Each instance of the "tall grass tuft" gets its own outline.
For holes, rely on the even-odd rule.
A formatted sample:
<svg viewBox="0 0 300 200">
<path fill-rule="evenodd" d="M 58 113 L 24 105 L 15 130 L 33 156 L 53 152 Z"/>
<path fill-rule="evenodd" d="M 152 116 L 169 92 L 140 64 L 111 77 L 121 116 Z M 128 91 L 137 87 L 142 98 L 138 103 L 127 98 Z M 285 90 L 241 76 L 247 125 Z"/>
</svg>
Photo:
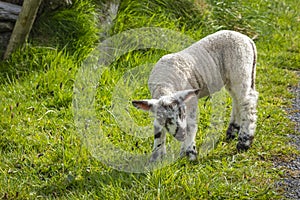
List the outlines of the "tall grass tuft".
<svg viewBox="0 0 300 200">
<path fill-rule="evenodd" d="M 55 57 L 59 54 L 59 58 L 64 57 L 67 59 L 71 59 L 74 64 L 73 68 L 77 68 L 76 64 L 80 64 L 93 49 L 99 38 L 99 26 L 94 4 L 90 0 L 84 1 L 76 0 L 71 7 L 63 10 L 59 10 L 49 13 L 44 13 L 35 24 L 29 39 L 30 43 L 25 44 L 22 48 L 16 50 L 8 60 L 0 63 L 0 83 L 14 79 L 18 79 L 31 72 L 43 70 L 46 71 L 50 68 L 57 65 L 56 61 L 59 60 Z"/>
<path fill-rule="evenodd" d="M 77 59 L 82 60 L 85 56 L 91 50 L 87 49 L 94 46 L 95 42 L 97 42 L 99 38 L 99 27 L 96 10 L 91 0 L 82 1 L 80 0 L 76 0 L 71 7 L 63 10 L 59 10 L 55 12 L 49 13 L 44 13 L 38 20 L 33 31 L 34 44 L 36 44 L 54 47 L 55 48 L 64 49 L 71 54 L 75 53 L 77 55 Z"/>
<path fill-rule="evenodd" d="M 192 1 L 186 0 L 171 1 L 167 0 L 162 0 L 144 1 L 134 0 L 132 1 L 126 0 L 121 2 L 120 8 L 120 12 L 115 20 L 114 26 L 111 31 L 111 34 L 115 34 L 127 30 L 135 28 L 146 27 L 155 27 L 166 28 L 178 31 L 183 31 L 185 32 L 189 30 L 194 32 L 201 32 L 201 30 L 206 23 L 208 11 L 199 6 L 196 6 Z"/>
<path fill-rule="evenodd" d="M 258 21 L 261 19 L 250 6 L 243 4 L 241 0 L 223 0 L 221 1 L 207 0 L 211 6 L 212 10 L 211 11 L 211 18 L 210 25 L 212 29 L 218 30 L 222 30 L 226 29 L 241 32 L 251 37 L 255 35 L 257 31 L 253 25 L 251 20 L 254 19 Z"/>
</svg>

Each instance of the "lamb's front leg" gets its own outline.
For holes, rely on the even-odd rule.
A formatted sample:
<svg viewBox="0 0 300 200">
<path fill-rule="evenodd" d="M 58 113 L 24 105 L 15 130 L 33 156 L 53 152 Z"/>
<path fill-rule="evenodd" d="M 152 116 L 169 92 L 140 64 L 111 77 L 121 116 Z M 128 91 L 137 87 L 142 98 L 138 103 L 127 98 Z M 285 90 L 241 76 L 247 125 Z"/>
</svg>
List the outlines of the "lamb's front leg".
<svg viewBox="0 0 300 200">
<path fill-rule="evenodd" d="M 195 96 L 195 98 L 192 98 L 187 104 L 187 114 L 186 118 L 187 122 L 186 133 L 186 137 L 184 141 L 182 142 L 180 155 L 182 156 L 180 157 L 187 156 L 188 156 L 190 161 L 193 161 L 197 159 L 197 152 L 195 139 L 198 128 L 197 122 L 198 106 L 198 100 Z"/>
<path fill-rule="evenodd" d="M 162 159 L 166 153 L 166 143 L 165 145 L 166 139 L 166 133 L 164 129 L 156 125 L 156 123 L 154 123 L 154 144 L 151 157 L 150 160 L 150 162 L 153 162 L 157 160 L 158 159 Z"/>
<path fill-rule="evenodd" d="M 186 139 L 182 142 L 180 155 L 182 156 L 180 157 L 187 156 L 188 156 L 189 160 L 192 161 L 196 160 L 197 158 L 197 152 L 195 139 L 197 131 L 197 124 L 195 123 L 193 124 L 189 124 L 187 127 L 187 135 Z"/>
</svg>

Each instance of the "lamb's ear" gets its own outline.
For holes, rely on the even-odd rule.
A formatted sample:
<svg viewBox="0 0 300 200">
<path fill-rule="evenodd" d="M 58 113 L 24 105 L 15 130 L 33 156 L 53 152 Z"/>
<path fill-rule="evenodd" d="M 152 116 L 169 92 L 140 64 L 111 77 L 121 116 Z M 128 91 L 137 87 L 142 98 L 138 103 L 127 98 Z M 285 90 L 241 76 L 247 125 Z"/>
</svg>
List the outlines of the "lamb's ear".
<svg viewBox="0 0 300 200">
<path fill-rule="evenodd" d="M 151 111 L 156 101 L 155 102 L 152 98 L 152 100 L 133 100 L 132 102 L 133 106 L 134 106 L 139 109 L 141 109 L 145 111 Z"/>
<path fill-rule="evenodd" d="M 186 102 L 192 98 L 193 97 L 195 97 L 199 95 L 200 91 L 200 89 L 188 89 L 190 90 L 185 90 L 177 92 L 176 95 L 178 98 L 184 102 Z"/>
</svg>

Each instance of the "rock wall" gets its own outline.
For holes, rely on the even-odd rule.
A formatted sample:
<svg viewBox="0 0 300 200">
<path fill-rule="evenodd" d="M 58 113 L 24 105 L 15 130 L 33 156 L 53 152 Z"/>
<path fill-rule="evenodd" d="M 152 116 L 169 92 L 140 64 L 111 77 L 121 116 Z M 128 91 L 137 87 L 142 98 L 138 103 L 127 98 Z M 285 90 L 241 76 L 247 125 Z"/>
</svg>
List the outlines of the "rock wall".
<svg viewBox="0 0 300 200">
<path fill-rule="evenodd" d="M 14 25 L 16 21 L 21 10 L 21 6 L 14 4 L 9 3 L 0 1 L 0 58 L 2 58 L 5 51 L 10 38 L 10 36 L 14 27 Z"/>
<path fill-rule="evenodd" d="M 0 60 L 2 59 L 7 46 L 16 21 L 21 10 L 21 6 L 22 6 L 24 0 L 0 0 Z M 38 15 L 39 15 L 44 12 L 50 12 L 54 10 L 56 10 L 63 7 L 69 6 L 72 4 L 72 0 L 43 0 L 39 10 Z"/>
</svg>

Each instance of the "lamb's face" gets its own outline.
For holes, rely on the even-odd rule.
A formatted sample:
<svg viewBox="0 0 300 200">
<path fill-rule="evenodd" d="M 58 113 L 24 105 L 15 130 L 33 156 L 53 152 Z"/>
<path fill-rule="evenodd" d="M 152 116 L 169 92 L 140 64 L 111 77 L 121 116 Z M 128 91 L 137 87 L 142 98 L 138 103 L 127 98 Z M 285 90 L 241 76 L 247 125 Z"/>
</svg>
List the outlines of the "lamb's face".
<svg viewBox="0 0 300 200">
<path fill-rule="evenodd" d="M 155 119 L 154 123 L 155 129 L 160 131 L 164 129 L 176 138 L 177 140 L 182 141 L 185 139 L 186 135 L 187 120 L 186 117 L 186 108 L 185 103 L 171 97 L 164 97 L 160 99 L 159 99 L 155 106 L 154 107 L 154 112 Z"/>
<path fill-rule="evenodd" d="M 156 99 L 144 100 L 132 101 L 133 105 L 138 108 L 147 111 L 151 111 L 154 115 L 155 118 L 154 123 L 155 134 L 154 137 L 160 137 L 161 133 L 164 129 L 176 138 L 177 140 L 182 141 L 185 139 L 186 135 L 187 123 L 187 119 L 185 102 L 189 100 L 189 99 L 198 95 L 199 90 L 198 89 L 194 90 L 187 90 L 179 91 L 171 95 L 165 96 L 160 97 L 162 98 Z"/>
</svg>

